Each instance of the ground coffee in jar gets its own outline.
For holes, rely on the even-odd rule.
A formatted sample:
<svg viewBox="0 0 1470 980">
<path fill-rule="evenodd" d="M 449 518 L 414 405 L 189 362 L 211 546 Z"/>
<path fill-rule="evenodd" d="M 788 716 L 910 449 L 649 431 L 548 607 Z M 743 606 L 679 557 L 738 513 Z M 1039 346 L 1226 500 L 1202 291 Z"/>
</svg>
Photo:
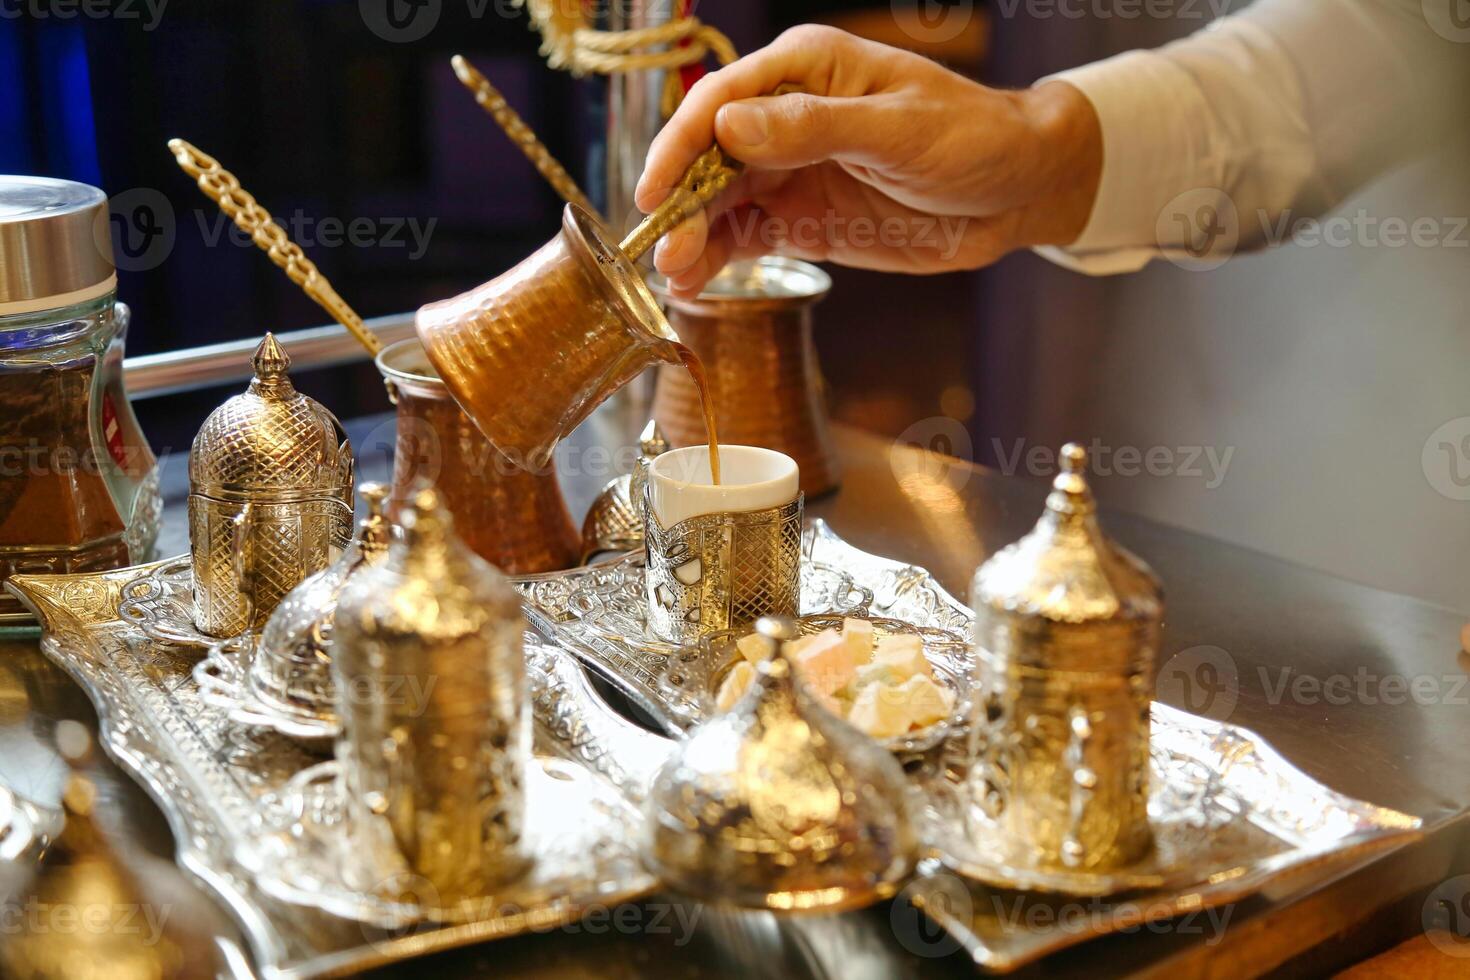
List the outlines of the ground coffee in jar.
<svg viewBox="0 0 1470 980">
<path fill-rule="evenodd" d="M 87 185 L 45 178 L 0 176 L 0 582 L 14 574 L 41 574 L 104 570 L 146 560 L 156 536 L 160 509 L 155 460 L 128 404 L 122 378 L 123 347 L 129 320 L 129 309 L 117 301 L 105 194 Z M 0 593 L 0 627 L 23 624 L 28 617 L 18 601 Z"/>
</svg>

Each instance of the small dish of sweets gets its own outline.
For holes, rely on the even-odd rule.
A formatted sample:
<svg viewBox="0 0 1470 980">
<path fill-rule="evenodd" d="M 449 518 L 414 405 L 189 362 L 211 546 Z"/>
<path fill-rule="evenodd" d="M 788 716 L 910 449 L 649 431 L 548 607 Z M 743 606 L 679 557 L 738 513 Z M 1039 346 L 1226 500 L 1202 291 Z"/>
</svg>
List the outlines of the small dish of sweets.
<svg viewBox="0 0 1470 980">
<path fill-rule="evenodd" d="M 967 671 L 964 644 L 944 630 L 922 630 L 896 620 L 849 617 L 804 617 L 796 622 L 804 635 L 785 644 L 785 651 L 806 691 L 826 709 L 868 735 L 895 748 L 918 749 L 937 742 L 959 718 Z M 734 636 L 733 647 L 738 656 L 724 655 L 724 662 L 710 676 L 710 693 L 717 711 L 726 711 L 742 696 L 756 675 L 755 666 L 769 655 L 770 641 L 756 633 Z M 717 650 L 730 644 L 727 635 L 709 645 Z"/>
</svg>

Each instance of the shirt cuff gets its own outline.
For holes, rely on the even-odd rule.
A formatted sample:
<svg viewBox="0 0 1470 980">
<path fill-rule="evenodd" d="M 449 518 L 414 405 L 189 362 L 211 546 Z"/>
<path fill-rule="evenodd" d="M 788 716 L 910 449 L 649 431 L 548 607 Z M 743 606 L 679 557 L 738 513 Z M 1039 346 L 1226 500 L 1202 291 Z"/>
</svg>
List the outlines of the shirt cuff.
<svg viewBox="0 0 1470 980">
<path fill-rule="evenodd" d="M 1063 81 L 1077 88 L 1091 103 L 1098 116 L 1103 146 L 1103 160 L 1098 190 L 1088 222 L 1078 239 L 1066 248 L 1047 247 L 1036 252 L 1059 264 L 1092 274 L 1109 274 L 1137 270 L 1174 243 L 1166 215 L 1173 198 L 1218 179 L 1220 162 L 1214 159 L 1209 132 L 1211 110 L 1190 73 L 1153 51 L 1133 51 L 1046 77 L 1044 81 Z"/>
</svg>

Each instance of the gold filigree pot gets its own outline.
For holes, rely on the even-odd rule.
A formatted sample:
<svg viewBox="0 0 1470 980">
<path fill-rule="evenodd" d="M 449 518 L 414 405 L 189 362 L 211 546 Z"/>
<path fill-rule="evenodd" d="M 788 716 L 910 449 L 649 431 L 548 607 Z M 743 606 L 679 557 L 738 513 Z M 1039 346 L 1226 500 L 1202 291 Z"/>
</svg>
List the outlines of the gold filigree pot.
<svg viewBox="0 0 1470 980">
<path fill-rule="evenodd" d="M 792 622 L 766 617 L 756 627 L 773 646 L 772 655 L 758 666 L 756 678 L 732 709 L 698 726 L 657 773 L 646 800 L 645 864 L 669 886 L 704 901 L 753 908 L 813 912 L 855 908 L 891 896 L 913 866 L 917 846 L 903 771 L 890 752 L 818 705 L 799 683 L 780 643 L 798 636 Z"/>
<path fill-rule="evenodd" d="M 1039 522 L 1026 536 L 995 554 L 976 572 L 970 596 L 976 619 L 977 684 L 985 707 L 973 726 L 970 792 L 975 805 L 1003 828 L 1006 852 L 1021 868 L 1096 871 L 1120 867 L 1146 856 L 1153 840 L 1148 820 L 1150 709 L 1163 609 L 1162 587 L 1146 564 L 1106 539 L 1098 524 L 1093 497 L 1085 479 L 1086 453 L 1071 443 L 1062 450 L 1063 470 L 1056 479 Z"/>
<path fill-rule="evenodd" d="M 254 355 L 255 376 L 246 392 L 231 398 L 209 416 L 195 439 L 190 454 L 189 529 L 194 578 L 194 617 L 196 627 L 206 635 L 228 637 L 262 627 L 282 598 L 308 576 L 327 566 L 336 550 L 346 545 L 352 530 L 353 459 L 346 434 L 330 411 L 296 390 L 286 375 L 290 359 L 271 334 L 267 334 Z"/>
<path fill-rule="evenodd" d="M 342 726 L 337 746 L 347 805 L 363 847 L 372 849 L 362 868 L 402 867 L 396 880 L 358 881 L 356 887 L 375 892 L 413 889 L 418 904 L 440 907 L 485 895 L 524 872 L 528 858 L 523 844 L 526 769 L 531 757 L 531 717 L 522 643 L 525 626 L 518 595 L 505 578 L 456 538 L 452 518 L 436 489 L 421 489 L 403 512 L 403 537 L 392 546 L 386 564 L 357 573 L 344 590 L 336 615 L 332 665 Z"/>
</svg>

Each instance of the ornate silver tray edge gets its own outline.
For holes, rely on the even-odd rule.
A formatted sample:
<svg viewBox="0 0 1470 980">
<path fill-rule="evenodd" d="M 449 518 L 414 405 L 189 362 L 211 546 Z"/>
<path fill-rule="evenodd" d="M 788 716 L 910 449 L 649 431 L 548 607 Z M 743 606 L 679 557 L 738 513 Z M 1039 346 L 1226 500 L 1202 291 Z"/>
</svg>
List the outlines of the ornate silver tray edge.
<svg viewBox="0 0 1470 980">
<path fill-rule="evenodd" d="M 15 576 L 5 586 L 36 614 L 44 629 L 41 650 L 82 688 L 97 711 L 102 747 L 146 792 L 163 815 L 176 842 L 175 860 L 184 872 L 218 900 L 240 928 L 249 950 L 221 938 L 222 963 L 234 976 L 311 977 L 359 971 L 430 953 L 477 943 L 501 935 L 475 921 L 394 938 L 368 939 L 358 925 L 307 907 L 278 901 L 257 886 L 232 852 L 237 843 L 220 832 L 218 808 L 201 806 L 197 792 L 178 775 L 179 765 L 159 757 L 158 747 L 174 745 L 174 736 L 160 730 L 161 721 L 135 703 L 137 692 L 121 688 L 117 672 L 103 669 L 110 661 L 97 644 L 97 633 L 141 632 L 133 622 L 116 618 L 124 587 L 164 562 L 107 572 L 61 576 Z M 649 776 L 667 754 L 669 743 L 622 720 L 595 695 L 570 655 L 530 637 L 527 646 L 537 734 L 560 756 L 584 766 L 636 801 Z M 295 919 L 305 915 L 351 929 L 356 942 L 331 947 L 291 949 L 267 910 L 273 906 Z M 218 854 L 206 853 L 197 843 L 212 839 L 221 847 Z M 638 759 L 638 765 L 626 765 L 619 757 Z"/>
</svg>

